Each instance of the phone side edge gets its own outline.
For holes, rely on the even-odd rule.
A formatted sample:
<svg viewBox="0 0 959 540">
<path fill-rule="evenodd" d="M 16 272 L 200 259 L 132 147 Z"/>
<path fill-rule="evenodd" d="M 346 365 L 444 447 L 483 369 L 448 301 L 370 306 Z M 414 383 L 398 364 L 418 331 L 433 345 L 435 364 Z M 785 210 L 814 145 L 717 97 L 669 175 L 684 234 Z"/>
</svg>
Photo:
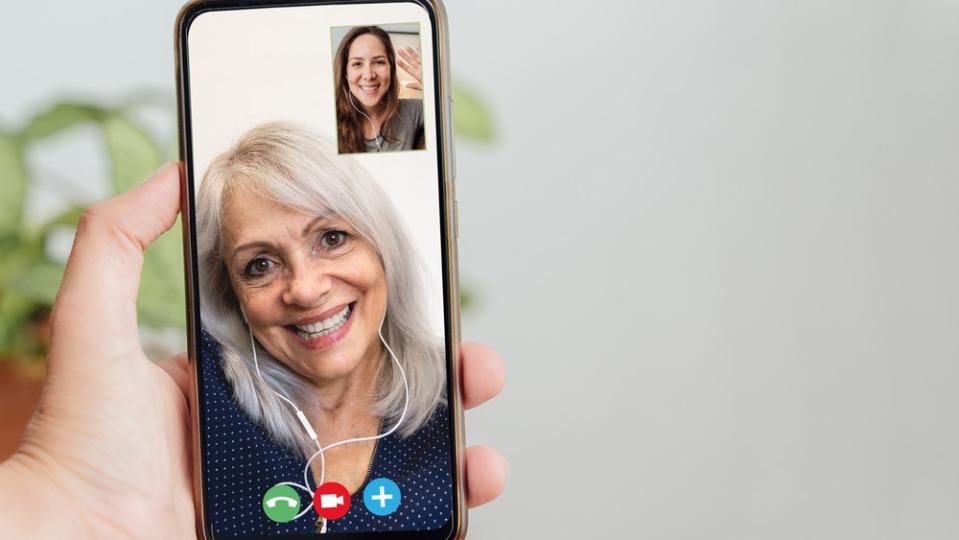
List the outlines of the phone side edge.
<svg viewBox="0 0 959 540">
<path fill-rule="evenodd" d="M 442 0 L 421 0 L 431 10 L 434 20 L 434 33 L 436 37 L 434 50 L 439 68 L 436 82 L 438 87 L 437 95 L 442 102 L 439 111 L 441 122 L 442 152 L 444 184 L 444 218 L 446 232 L 446 268 L 449 286 L 447 291 L 450 314 L 449 320 L 452 355 L 452 378 L 453 384 L 451 413 L 454 426 L 454 466 L 456 470 L 456 502 L 454 526 L 449 538 L 464 539 L 468 529 L 468 507 L 465 486 L 465 444 L 464 409 L 462 401 L 461 344 L 461 320 L 459 290 L 459 269 L 458 248 L 459 226 L 457 213 L 455 155 L 452 109 L 452 91 L 450 65 L 448 19 Z"/>
<path fill-rule="evenodd" d="M 184 253 L 184 270 L 186 299 L 187 341 L 187 351 L 190 379 L 188 401 L 190 413 L 191 451 L 195 520 L 195 527 L 198 538 L 213 540 L 204 527 L 206 522 L 204 500 L 203 469 L 201 455 L 201 445 L 199 403 L 199 379 L 197 375 L 198 357 L 196 327 L 196 310 L 194 249 L 192 212 L 193 202 L 192 184 L 188 165 L 190 158 L 188 115 L 189 100 L 188 91 L 188 68 L 185 48 L 191 23 L 201 13 L 205 10 L 209 0 L 191 0 L 182 6 L 177 15 L 174 26 L 175 76 L 176 83 L 178 144 L 181 179 L 181 217 Z"/>
</svg>

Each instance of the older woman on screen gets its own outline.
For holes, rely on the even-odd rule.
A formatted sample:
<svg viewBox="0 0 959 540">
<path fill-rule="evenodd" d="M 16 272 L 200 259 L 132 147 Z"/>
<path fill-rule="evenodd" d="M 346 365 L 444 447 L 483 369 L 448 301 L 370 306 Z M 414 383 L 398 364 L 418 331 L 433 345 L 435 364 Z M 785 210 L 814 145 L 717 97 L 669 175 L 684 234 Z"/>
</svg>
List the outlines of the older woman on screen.
<svg viewBox="0 0 959 540">
<path fill-rule="evenodd" d="M 419 99 L 401 99 L 397 63 L 417 80 L 413 85 L 420 86 L 422 82 L 420 55 L 411 48 L 402 49 L 398 58 L 388 33 L 375 25 L 352 28 L 342 39 L 334 58 L 334 77 L 337 83 L 335 91 L 339 153 L 383 152 L 423 148 L 423 101 Z"/>
<path fill-rule="evenodd" d="M 385 192 L 361 169 L 306 130 L 276 122 L 249 130 L 232 148 L 215 159 L 202 181 L 197 198 L 197 215 L 203 367 L 202 383 L 208 397 L 204 416 L 212 498 L 222 497 L 222 504 L 212 504 L 212 518 L 229 532 L 231 525 L 251 518 L 263 532 L 312 531 L 307 518 L 284 524 L 271 523 L 262 514 L 249 518 L 249 508 L 258 508 L 264 491 L 277 482 L 302 480 L 305 464 L 320 446 L 358 437 L 367 440 L 326 450 L 322 472 L 318 459 L 311 464 L 312 482 L 336 481 L 355 494 L 371 479 L 387 476 L 402 487 L 405 504 L 391 517 L 390 528 L 422 528 L 423 519 L 414 520 L 411 503 L 430 505 L 427 522 L 442 526 L 452 509 L 443 343 L 430 329 L 422 307 L 426 296 L 419 278 L 421 271 L 399 217 Z M 375 530 L 379 518 L 355 503 L 347 516 L 329 524 L 332 531 Z M 316 443 L 307 435 L 290 404 L 302 410 L 318 434 Z M 372 440 L 398 424 L 388 437 Z"/>
</svg>

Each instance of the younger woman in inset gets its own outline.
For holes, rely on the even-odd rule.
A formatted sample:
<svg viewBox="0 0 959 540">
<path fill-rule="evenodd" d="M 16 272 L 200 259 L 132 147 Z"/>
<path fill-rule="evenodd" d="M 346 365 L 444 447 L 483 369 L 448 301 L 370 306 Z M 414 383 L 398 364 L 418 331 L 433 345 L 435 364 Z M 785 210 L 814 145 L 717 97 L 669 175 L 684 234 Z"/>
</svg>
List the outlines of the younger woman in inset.
<svg viewBox="0 0 959 540">
<path fill-rule="evenodd" d="M 409 86 L 415 88 L 422 85 L 422 72 L 419 54 L 411 48 L 402 49 L 398 60 L 389 35 L 376 25 L 352 28 L 344 37 L 337 50 L 334 62 L 336 85 L 336 99 L 338 147 L 340 153 L 384 152 L 424 148 L 423 101 L 419 99 L 400 99 L 400 85 L 397 75 L 397 62 L 417 80 Z"/>
</svg>

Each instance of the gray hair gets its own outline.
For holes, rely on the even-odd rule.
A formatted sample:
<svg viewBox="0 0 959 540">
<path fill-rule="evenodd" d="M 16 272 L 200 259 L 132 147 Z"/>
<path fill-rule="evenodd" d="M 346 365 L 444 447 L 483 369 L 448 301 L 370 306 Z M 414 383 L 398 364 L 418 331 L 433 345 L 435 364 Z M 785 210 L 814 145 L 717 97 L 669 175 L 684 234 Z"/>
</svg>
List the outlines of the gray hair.
<svg viewBox="0 0 959 540">
<path fill-rule="evenodd" d="M 383 266 L 387 287 L 387 308 L 382 334 L 406 372 L 409 385 L 409 407 L 399 435 L 410 436 L 428 420 L 436 406 L 445 401 L 444 347 L 428 324 L 423 305 L 427 297 L 420 278 L 424 271 L 388 194 L 352 158 L 337 155 L 334 147 L 310 132 L 292 123 L 279 122 L 260 125 L 244 133 L 231 148 L 214 159 L 204 176 L 196 200 L 201 325 L 220 345 L 222 366 L 240 408 L 253 420 L 260 423 L 273 439 L 295 451 L 311 454 L 314 448 L 288 404 L 281 402 L 273 389 L 302 406 L 311 400 L 311 384 L 257 345 L 257 355 L 262 378 L 256 375 L 250 340 L 223 258 L 221 228 L 223 207 L 232 192 L 250 189 L 284 206 L 319 216 L 337 215 L 350 223 L 373 247 Z M 384 350 L 380 363 L 376 383 L 377 393 L 372 411 L 390 425 L 400 418 L 405 398 L 402 376 Z"/>
</svg>

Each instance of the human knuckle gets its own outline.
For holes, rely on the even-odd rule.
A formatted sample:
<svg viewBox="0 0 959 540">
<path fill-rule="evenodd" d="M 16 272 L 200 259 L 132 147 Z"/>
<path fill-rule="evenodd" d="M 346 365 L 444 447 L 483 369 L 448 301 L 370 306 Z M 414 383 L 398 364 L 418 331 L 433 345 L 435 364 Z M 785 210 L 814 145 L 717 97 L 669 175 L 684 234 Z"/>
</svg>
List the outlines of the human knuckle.
<svg viewBox="0 0 959 540">
<path fill-rule="evenodd" d="M 78 224 L 78 234 L 84 231 L 98 228 L 108 223 L 110 214 L 108 206 L 103 201 L 89 206 L 81 214 Z"/>
</svg>

